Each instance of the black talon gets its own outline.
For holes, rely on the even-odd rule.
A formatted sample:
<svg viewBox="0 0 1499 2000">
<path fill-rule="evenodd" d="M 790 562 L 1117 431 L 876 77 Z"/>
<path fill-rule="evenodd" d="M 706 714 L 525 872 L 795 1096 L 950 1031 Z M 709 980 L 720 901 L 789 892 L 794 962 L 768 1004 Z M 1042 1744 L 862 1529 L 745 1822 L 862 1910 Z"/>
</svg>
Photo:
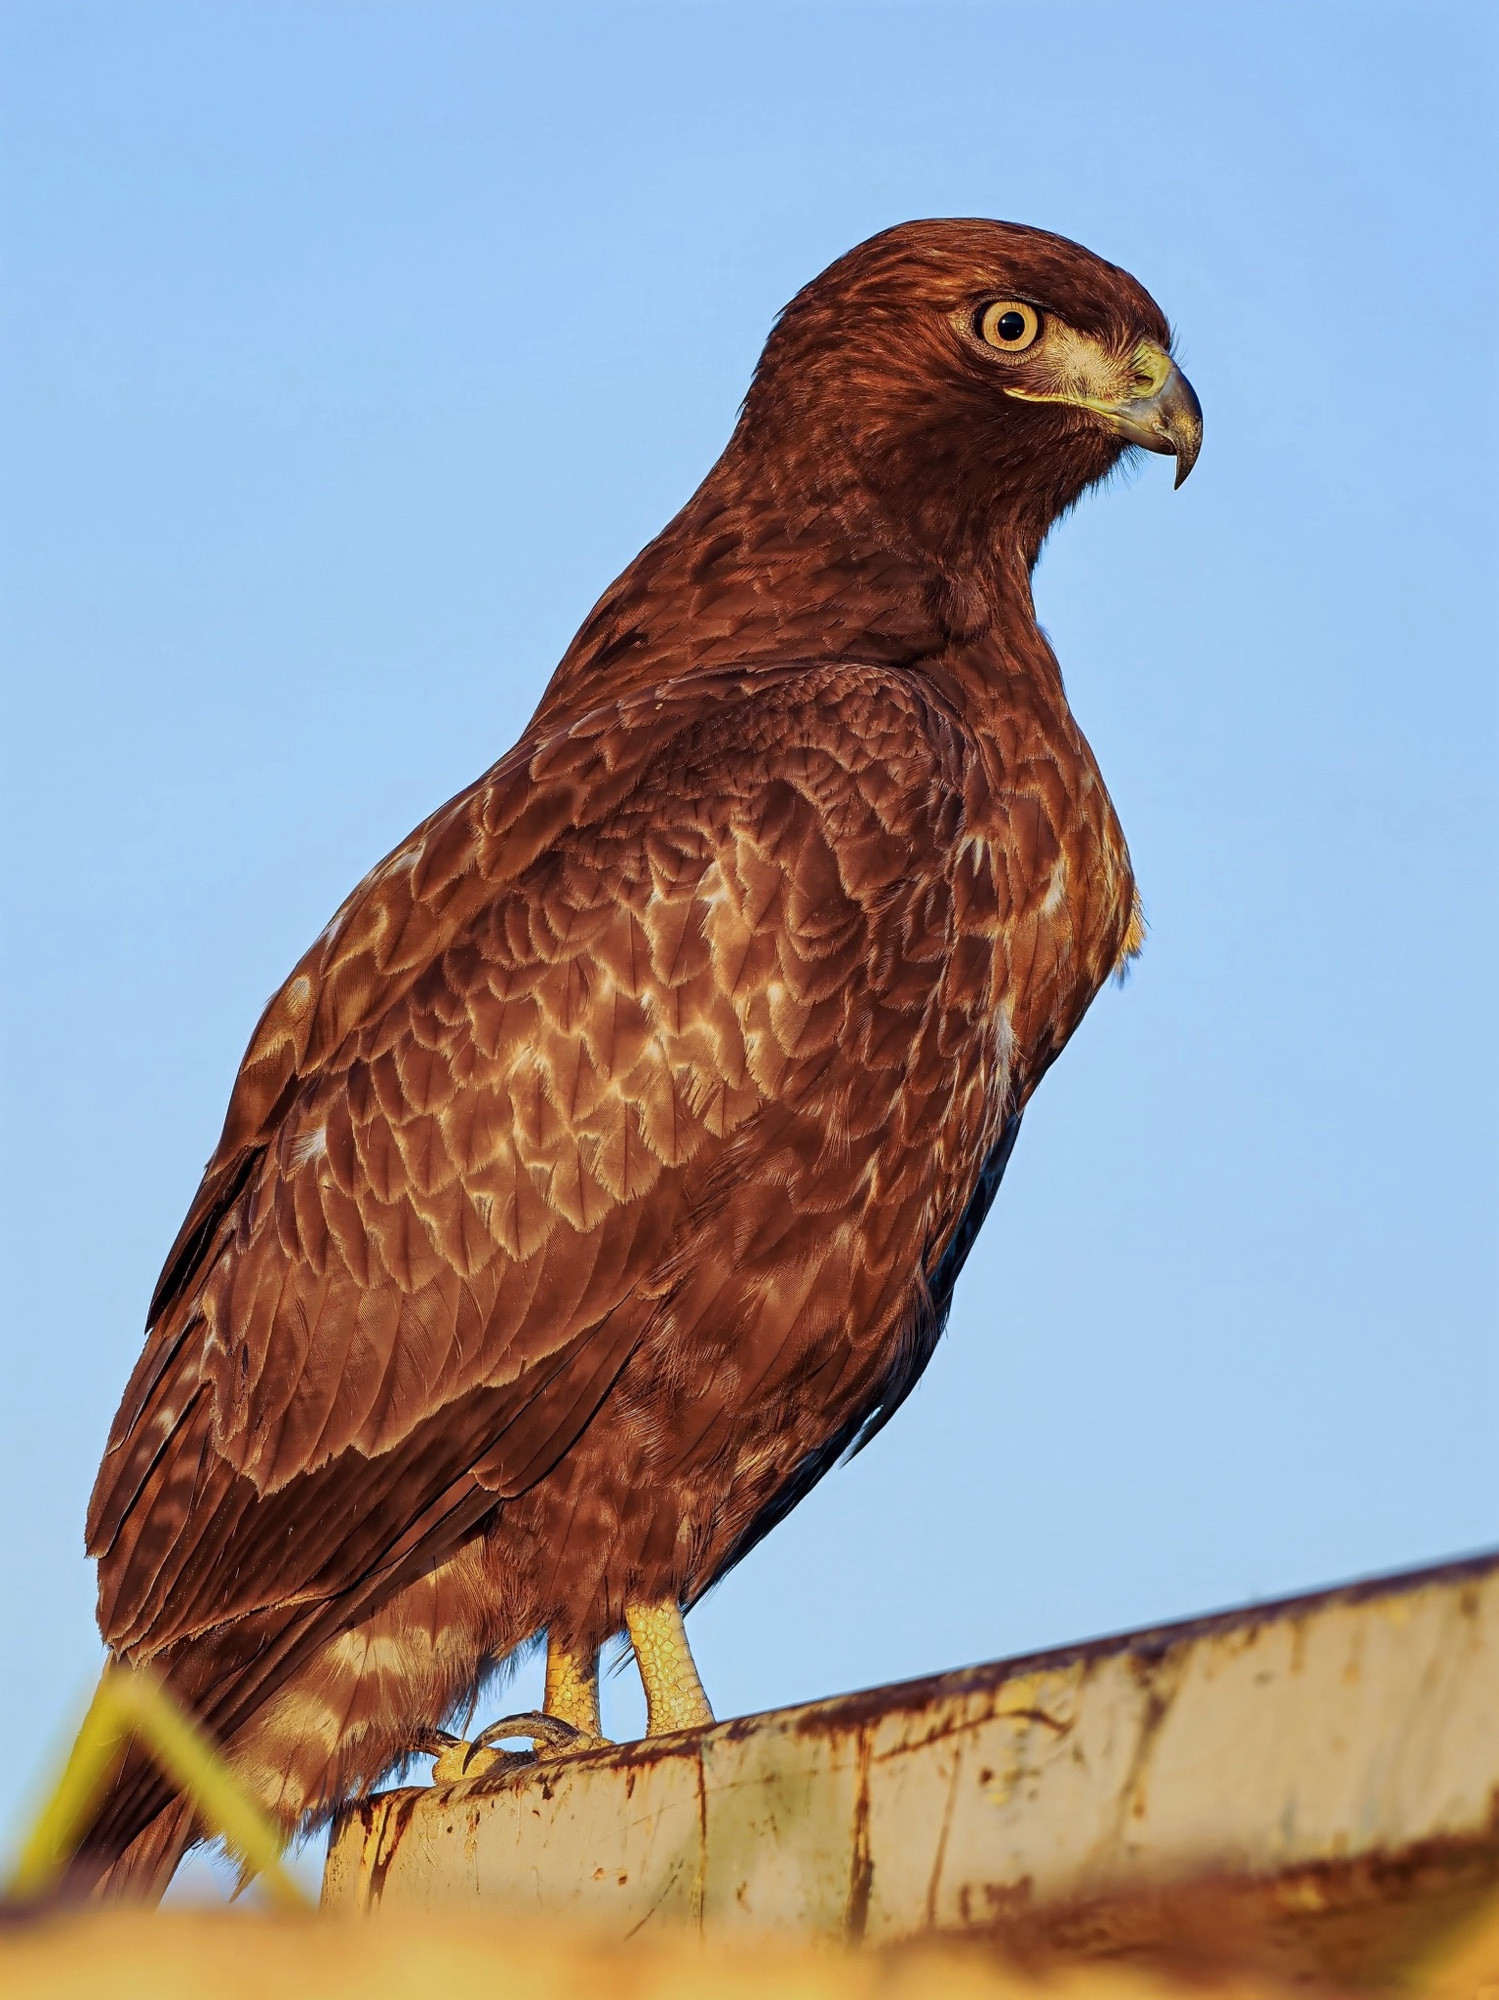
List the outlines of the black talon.
<svg viewBox="0 0 1499 2000">
<path fill-rule="evenodd" d="M 458 1747 L 461 1739 L 446 1730 L 434 1727 L 423 1731 L 419 1741 L 414 1745 L 413 1754 L 439 1756 L 445 1752 Z"/>
<path fill-rule="evenodd" d="M 531 1765 L 544 1753 L 595 1748 L 602 1740 L 557 1717 L 535 1710 L 499 1719 L 468 1741 L 436 1727 L 423 1732 L 415 1747 L 417 1753 L 433 1756 L 432 1784 L 441 1787 L 463 1782 L 470 1776 L 486 1776 Z M 531 1750 L 507 1752 L 493 1746 L 514 1737 L 528 1738 L 533 1746 Z M 480 1752 L 484 1759 L 478 1771 L 473 1770 L 474 1760 Z"/>
<path fill-rule="evenodd" d="M 530 1711 L 497 1720 L 479 1732 L 469 1745 L 465 1765 L 472 1759 L 474 1752 L 513 1737 L 528 1738 L 534 1746 L 561 1749 L 590 1743 L 594 1740 L 565 1720 L 538 1711 Z"/>
</svg>

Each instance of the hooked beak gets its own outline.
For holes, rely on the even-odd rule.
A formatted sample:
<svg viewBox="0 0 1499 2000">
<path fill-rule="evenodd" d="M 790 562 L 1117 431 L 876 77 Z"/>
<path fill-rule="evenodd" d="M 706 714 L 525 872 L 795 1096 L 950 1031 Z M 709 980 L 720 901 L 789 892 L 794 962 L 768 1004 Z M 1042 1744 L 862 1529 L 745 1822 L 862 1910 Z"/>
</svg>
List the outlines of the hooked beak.
<svg viewBox="0 0 1499 2000">
<path fill-rule="evenodd" d="M 1108 407 L 1095 406 L 1109 428 L 1119 436 L 1152 452 L 1174 454 L 1177 462 L 1174 486 L 1178 489 L 1190 473 L 1200 452 L 1203 426 L 1201 406 L 1190 383 L 1168 356 L 1151 344 L 1153 351 L 1148 360 L 1157 364 L 1150 372 L 1161 373 L 1161 380 L 1144 394 Z"/>
<path fill-rule="evenodd" d="M 1202 411 L 1193 388 L 1164 349 L 1153 340 L 1141 340 L 1130 360 L 1130 391 L 1128 395 L 1090 394 L 1081 384 L 1064 389 L 1042 390 L 1008 386 L 1005 393 L 1027 402 L 1065 404 L 1091 411 L 1113 434 L 1153 452 L 1175 454 L 1177 465 L 1174 485 L 1179 488 L 1194 467 L 1202 442 Z M 1081 343 L 1075 335 L 1074 342 L 1088 352 L 1092 343 Z"/>
</svg>

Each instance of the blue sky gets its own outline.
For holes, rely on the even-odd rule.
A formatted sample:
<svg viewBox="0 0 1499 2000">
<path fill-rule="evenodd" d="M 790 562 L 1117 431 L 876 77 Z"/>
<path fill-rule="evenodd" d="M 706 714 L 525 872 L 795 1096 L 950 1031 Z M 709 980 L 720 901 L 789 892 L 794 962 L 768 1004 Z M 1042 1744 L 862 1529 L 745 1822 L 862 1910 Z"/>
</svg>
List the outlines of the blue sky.
<svg viewBox="0 0 1499 2000">
<path fill-rule="evenodd" d="M 1178 495 L 1162 462 L 1085 503 L 1044 553 L 1037 601 L 1130 836 L 1152 935 L 1129 985 L 1105 993 L 1039 1096 L 929 1377 L 875 1447 L 825 1486 L 693 1616 L 694 1643 L 719 1713 L 743 1712 L 1499 1542 L 1494 977 L 1499 848 L 1494 607 L 1496 18 L 1485 5 L 819 5 L 101 4 L 7 4 L 0 13 L 1 636 L 5 673 L 5 1322 L 0 1349 L 0 1829 L 11 1823 L 97 1666 L 83 1505 L 157 1269 L 215 1139 L 234 1068 L 261 1004 L 365 868 L 515 738 L 557 656 L 601 589 L 692 489 L 722 445 L 773 313 L 852 242 L 907 216 L 984 213 L 1060 229 L 1134 271 L 1166 306 L 1207 415 L 1202 461 Z M 629 1674 L 607 1684 L 615 1731 L 639 1727 Z"/>
</svg>

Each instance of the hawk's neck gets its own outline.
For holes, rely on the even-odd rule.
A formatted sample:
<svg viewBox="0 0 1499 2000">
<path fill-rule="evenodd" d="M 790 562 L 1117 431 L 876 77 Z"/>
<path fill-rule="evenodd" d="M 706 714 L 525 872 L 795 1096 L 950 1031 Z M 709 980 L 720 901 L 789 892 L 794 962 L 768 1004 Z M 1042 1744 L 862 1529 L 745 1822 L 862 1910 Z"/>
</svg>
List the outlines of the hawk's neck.
<svg viewBox="0 0 1499 2000">
<path fill-rule="evenodd" d="M 1049 693 L 1062 694 L 1054 658 L 1036 624 L 1030 586 L 1031 557 L 1016 538 L 1000 536 L 948 555 L 924 549 L 854 484 L 805 500 L 778 490 L 771 479 L 747 477 L 725 457 L 684 509 L 606 591 L 565 653 L 545 693 L 535 721 L 557 720 L 639 687 L 705 668 L 820 660 L 884 664 L 929 674 L 975 726 L 1012 676 L 1037 677 Z"/>
</svg>

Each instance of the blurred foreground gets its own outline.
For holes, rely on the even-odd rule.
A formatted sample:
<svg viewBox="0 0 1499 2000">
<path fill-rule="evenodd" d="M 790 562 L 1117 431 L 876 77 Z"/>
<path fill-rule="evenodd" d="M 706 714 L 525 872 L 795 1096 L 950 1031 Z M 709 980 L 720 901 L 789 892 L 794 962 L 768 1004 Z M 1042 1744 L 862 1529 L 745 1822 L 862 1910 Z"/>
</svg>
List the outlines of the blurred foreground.
<svg viewBox="0 0 1499 2000">
<path fill-rule="evenodd" d="M 1194 1974 L 1109 1967 L 1027 1968 L 997 1960 L 979 1948 L 779 1948 L 765 1944 L 708 1942 L 682 1931 L 666 1939 L 608 1944 L 570 1930 L 476 1914 L 371 1919 L 197 1912 L 164 1914 L 114 1913 L 17 1917 L 0 1929 L 0 1992 L 12 2000 L 271 2000 L 304 1995 L 335 2000 L 562 2000 L 607 1994 L 614 2000 L 743 2000 L 769 1993 L 792 2000 L 1069 2000 L 1185 2000 L 1210 1988 L 1221 2000 L 1282 2000 L 1337 1988 L 1279 1985 L 1240 1963 L 1199 1961 Z M 1499 1994 L 1499 1913 L 1499 1909 L 1443 1946 L 1414 1978 L 1391 1990 L 1430 2000 L 1494 2000 Z"/>
<path fill-rule="evenodd" d="M 66 1768 L 24 1846 L 0 1915 L 0 1994 L 277 2000 L 276 1995 L 613 1996 L 1003 1996 L 1010 2000 L 1164 2000 L 1207 1990 L 1247 2000 L 1311 1994 L 1499 2000 L 1499 1554 L 1117 1638 L 554 1760 L 495 1749 L 445 1753 L 437 1782 L 376 1795 L 345 1812 L 328 1853 L 321 1911 L 285 1907 L 302 1893 L 276 1866 L 275 1840 L 210 1742 L 142 1676 L 107 1673 Z M 66 1901 L 72 1846 L 129 1737 L 141 1741 L 258 1874 L 280 1911 L 109 1911 Z"/>
</svg>

